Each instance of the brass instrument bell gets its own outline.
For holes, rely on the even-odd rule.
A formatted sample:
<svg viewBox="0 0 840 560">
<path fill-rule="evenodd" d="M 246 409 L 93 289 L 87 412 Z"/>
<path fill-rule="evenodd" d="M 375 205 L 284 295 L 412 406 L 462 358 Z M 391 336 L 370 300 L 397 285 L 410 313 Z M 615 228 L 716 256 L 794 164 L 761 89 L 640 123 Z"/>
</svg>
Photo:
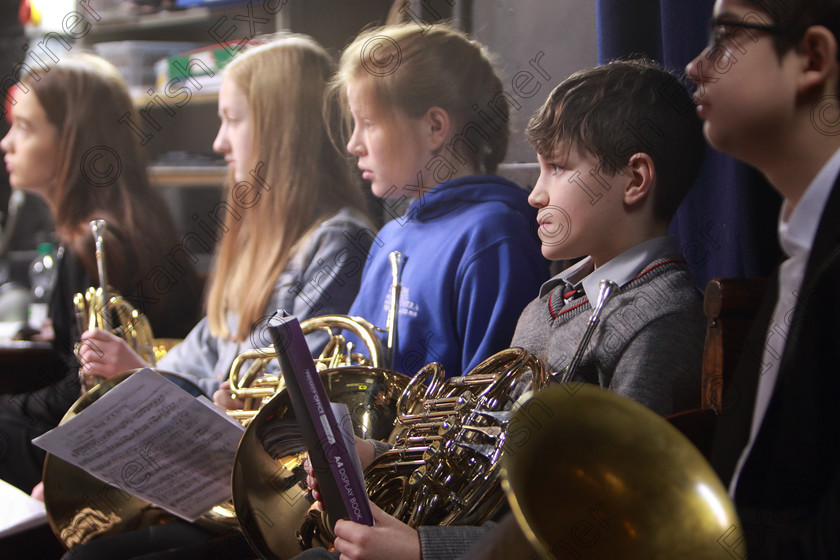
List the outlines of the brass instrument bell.
<svg viewBox="0 0 840 560">
<path fill-rule="evenodd" d="M 574 391 L 557 384 L 534 395 L 514 412 L 508 432 L 507 452 L 502 461 L 503 483 L 509 502 L 523 532 L 545 559 L 568 558 L 591 560 L 678 558 L 731 560 L 729 545 L 742 539 L 739 520 L 725 488 L 700 452 L 669 422 L 637 402 L 593 385 L 574 385 Z"/>
</svg>

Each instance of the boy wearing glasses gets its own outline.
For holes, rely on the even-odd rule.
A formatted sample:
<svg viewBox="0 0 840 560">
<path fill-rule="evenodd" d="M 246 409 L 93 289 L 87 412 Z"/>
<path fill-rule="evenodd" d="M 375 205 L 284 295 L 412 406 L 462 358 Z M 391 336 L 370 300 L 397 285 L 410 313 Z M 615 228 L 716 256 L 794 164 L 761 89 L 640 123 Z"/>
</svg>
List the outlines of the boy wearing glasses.
<svg viewBox="0 0 840 560">
<path fill-rule="evenodd" d="M 840 118 L 838 42 L 840 35 L 840 0 L 716 0 L 710 45 L 687 66 L 688 75 L 698 84 L 695 100 L 708 142 L 759 169 L 784 198 L 777 232 L 787 259 L 780 265 L 749 342 L 758 352 L 744 352 L 728 393 L 734 404 L 720 419 L 712 461 L 735 499 L 747 542 L 730 542 L 723 534 L 720 542 L 735 558 L 742 558 L 746 547 L 750 559 L 840 558 L 840 424 L 836 415 L 840 394 L 840 202 Z"/>
</svg>

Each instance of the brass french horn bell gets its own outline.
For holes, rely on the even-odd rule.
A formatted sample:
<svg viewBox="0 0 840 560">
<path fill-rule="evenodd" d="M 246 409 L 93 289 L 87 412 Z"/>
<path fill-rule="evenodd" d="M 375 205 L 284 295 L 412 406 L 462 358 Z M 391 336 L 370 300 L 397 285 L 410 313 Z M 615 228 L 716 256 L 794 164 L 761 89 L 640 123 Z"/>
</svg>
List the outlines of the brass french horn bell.
<svg viewBox="0 0 840 560">
<path fill-rule="evenodd" d="M 242 531 L 252 548 L 261 558 L 277 560 L 295 555 L 307 548 L 326 544 L 317 542 L 321 530 L 329 531 L 320 515 L 310 510 L 313 503 L 306 484 L 304 466 L 307 454 L 287 392 L 282 389 L 264 406 L 249 424 L 238 447 L 232 475 L 233 500 Z M 394 424 L 398 400 L 408 383 L 408 377 L 396 372 L 364 366 L 346 366 L 322 371 L 320 375 L 331 401 L 348 405 L 356 435 L 366 439 L 385 439 Z"/>
<path fill-rule="evenodd" d="M 503 465 L 503 485 L 521 530 L 544 559 L 573 558 L 577 560 L 654 559 L 731 560 L 729 545 L 742 541 L 740 525 L 733 503 L 710 465 L 688 439 L 661 417 L 636 402 L 593 385 L 553 386 L 540 392 L 520 406 L 511 419 Z"/>
</svg>

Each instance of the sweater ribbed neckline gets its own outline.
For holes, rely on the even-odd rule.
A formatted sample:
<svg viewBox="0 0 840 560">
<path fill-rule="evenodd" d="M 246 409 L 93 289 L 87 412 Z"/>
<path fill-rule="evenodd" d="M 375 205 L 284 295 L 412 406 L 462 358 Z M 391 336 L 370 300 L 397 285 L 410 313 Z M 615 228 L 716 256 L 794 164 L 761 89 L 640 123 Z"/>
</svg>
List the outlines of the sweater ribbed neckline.
<svg viewBox="0 0 840 560">
<path fill-rule="evenodd" d="M 617 295 L 636 288 L 658 276 L 674 269 L 685 268 L 686 262 L 683 258 L 669 257 L 662 257 L 653 261 L 641 272 L 628 283 L 618 289 Z M 560 306 L 555 306 L 555 296 L 561 296 L 562 286 L 558 286 L 549 295 L 547 303 L 549 313 L 554 321 L 562 316 L 573 317 L 593 307 L 586 295 L 580 302 L 575 302 L 574 304 L 564 309 L 565 301 L 561 302 Z"/>
</svg>

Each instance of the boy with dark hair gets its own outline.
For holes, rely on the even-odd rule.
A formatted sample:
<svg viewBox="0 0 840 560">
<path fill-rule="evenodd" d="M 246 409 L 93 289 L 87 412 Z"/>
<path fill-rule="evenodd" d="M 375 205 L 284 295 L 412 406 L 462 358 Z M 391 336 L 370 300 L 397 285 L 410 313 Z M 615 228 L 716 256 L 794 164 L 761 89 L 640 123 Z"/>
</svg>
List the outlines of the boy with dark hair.
<svg viewBox="0 0 840 560">
<path fill-rule="evenodd" d="M 688 93 L 678 79 L 647 60 L 615 62 L 574 74 L 558 86 L 528 125 L 527 135 L 538 155 L 542 173 L 528 201 L 537 208 L 543 255 L 553 260 L 587 257 L 544 284 L 539 295 L 521 314 L 512 343 L 546 358 L 551 369 L 559 370 L 568 364 L 598 294 L 599 280 L 610 279 L 619 286 L 606 307 L 583 360 L 567 381 L 594 383 L 627 396 L 663 415 L 699 406 L 701 357 L 704 328 L 701 298 L 673 239 L 667 235 L 668 223 L 698 174 L 704 151 L 700 122 L 690 109 Z"/>
<path fill-rule="evenodd" d="M 840 361 L 840 194 L 840 118 L 838 40 L 840 29 L 840 0 L 716 0 L 708 46 L 686 69 L 698 86 L 695 98 L 708 142 L 759 169 L 784 199 L 777 232 L 787 259 L 780 265 L 728 390 L 733 405 L 721 416 L 711 460 L 734 498 L 747 542 L 731 542 L 722 535 L 721 544 L 740 559 L 747 548 L 750 559 L 840 558 L 840 425 L 836 416 L 840 386 L 837 365 Z"/>
<path fill-rule="evenodd" d="M 702 352 L 705 329 L 702 302 L 674 241 L 667 235 L 668 222 L 695 179 L 703 160 L 704 146 L 700 121 L 692 109 L 690 96 L 679 80 L 650 61 L 620 61 L 574 74 L 556 88 L 528 126 L 528 136 L 538 152 L 541 174 L 528 202 L 539 209 L 537 217 L 543 255 L 551 260 L 587 257 L 545 284 L 539 298 L 531 302 L 521 315 L 512 343 L 548 360 L 549 371 L 560 371 L 568 364 L 585 329 L 602 278 L 617 283 L 616 293 L 607 303 L 578 368 L 564 381 L 593 383 L 627 396 L 663 415 L 700 406 Z M 416 531 L 374 506 L 374 528 L 341 519 L 336 525 L 336 548 L 344 558 L 439 560 L 457 558 L 485 535 L 492 523 L 481 526 L 421 526 Z M 369 464 L 384 444 L 356 441 L 363 466 Z M 338 554 L 319 549 L 303 553 L 297 559 L 336 558 Z"/>
</svg>

